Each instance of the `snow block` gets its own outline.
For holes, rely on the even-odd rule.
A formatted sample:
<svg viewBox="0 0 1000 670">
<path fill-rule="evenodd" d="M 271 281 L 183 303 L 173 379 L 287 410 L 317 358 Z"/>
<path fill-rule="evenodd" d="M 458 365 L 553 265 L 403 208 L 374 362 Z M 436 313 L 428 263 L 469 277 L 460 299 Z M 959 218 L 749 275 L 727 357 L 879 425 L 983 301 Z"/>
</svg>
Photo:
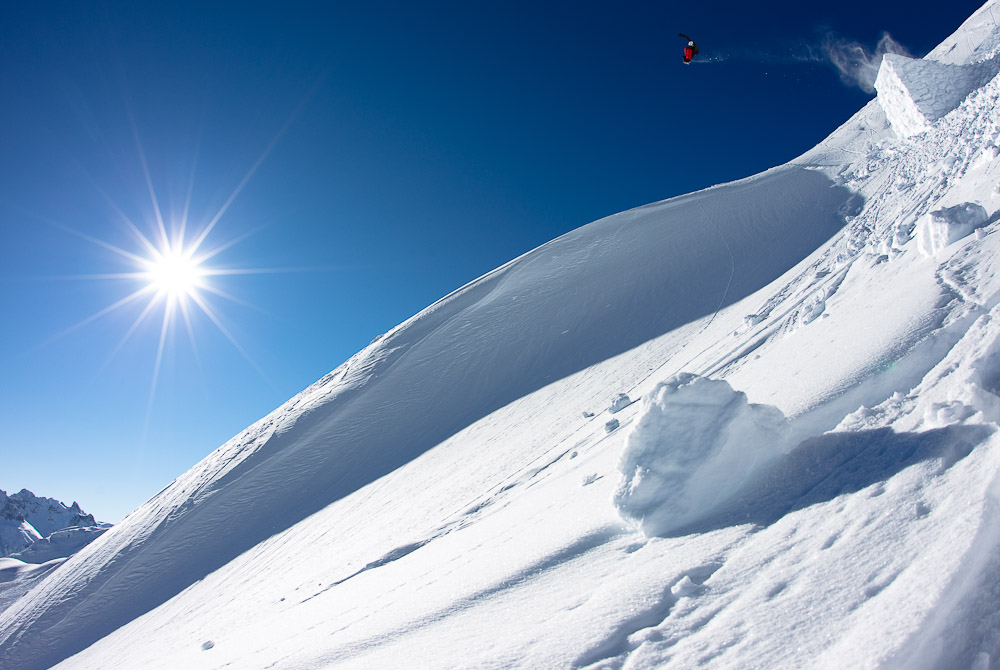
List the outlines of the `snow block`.
<svg viewBox="0 0 1000 670">
<path fill-rule="evenodd" d="M 957 107 L 973 91 L 981 87 L 997 75 L 1000 68 L 1000 58 L 966 65 L 952 65 L 924 59 L 913 59 L 897 54 L 884 54 L 874 86 L 878 94 L 878 99 L 894 131 L 899 137 L 906 138 L 926 131 L 936 121 Z"/>
<path fill-rule="evenodd" d="M 788 420 L 776 407 L 748 403 L 745 393 L 736 391 L 725 381 L 711 380 L 691 374 L 681 374 L 661 384 L 645 399 L 642 411 L 627 439 L 619 465 L 622 477 L 612 500 L 621 517 L 641 530 L 647 537 L 662 536 L 702 519 L 734 498 L 767 465 L 787 450 Z"/>
<path fill-rule="evenodd" d="M 975 230 L 987 224 L 989 216 L 986 210 L 979 204 L 969 202 L 931 212 L 919 218 L 916 225 L 916 235 L 918 250 L 926 256 L 932 256 L 952 243 L 970 234 Z"/>
<path fill-rule="evenodd" d="M 613 414 L 618 412 L 629 406 L 633 402 L 628 395 L 623 393 L 619 393 L 609 408 L 609 412 Z"/>
</svg>

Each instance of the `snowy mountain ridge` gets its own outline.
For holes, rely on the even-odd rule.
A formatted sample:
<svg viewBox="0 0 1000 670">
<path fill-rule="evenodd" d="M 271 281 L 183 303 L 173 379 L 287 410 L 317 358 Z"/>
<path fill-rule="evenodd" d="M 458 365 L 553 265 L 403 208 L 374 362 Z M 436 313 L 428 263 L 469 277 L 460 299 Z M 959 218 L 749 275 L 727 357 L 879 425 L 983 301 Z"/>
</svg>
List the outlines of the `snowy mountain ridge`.
<svg viewBox="0 0 1000 670">
<path fill-rule="evenodd" d="M 17 493 L 9 495 L 0 489 L 0 557 L 12 556 L 36 563 L 55 558 L 51 549 L 56 544 L 68 552 L 71 544 L 77 545 L 70 553 L 92 540 L 111 525 L 97 522 L 92 514 L 86 514 L 75 501 L 69 506 L 53 498 L 39 497 L 26 488 Z M 49 547 L 44 560 L 31 560 L 38 557 L 42 545 Z M 77 541 L 70 543 L 65 541 L 71 536 Z M 70 554 L 63 553 L 61 558 Z"/>
<path fill-rule="evenodd" d="M 936 92 L 933 67 L 903 67 L 889 58 L 896 82 L 822 143 L 796 160 L 759 175 L 608 217 L 562 236 L 467 285 L 405 322 L 203 460 L 110 531 L 46 575 L 0 613 L 0 665 L 19 668 L 296 667 L 841 668 L 990 668 L 1000 655 L 1000 320 L 1000 111 L 1000 78 L 981 81 L 921 129 L 891 119 Z M 1000 1 L 991 0 L 926 59 L 961 68 L 991 61 L 1000 45 Z"/>
<path fill-rule="evenodd" d="M 69 506 L 56 499 L 37 496 L 26 488 L 17 493 L 9 495 L 0 489 L 0 611 L 29 591 L 33 584 L 57 568 L 65 559 L 96 539 L 110 528 L 111 524 L 96 521 L 92 514 L 86 514 L 76 502 Z"/>
</svg>

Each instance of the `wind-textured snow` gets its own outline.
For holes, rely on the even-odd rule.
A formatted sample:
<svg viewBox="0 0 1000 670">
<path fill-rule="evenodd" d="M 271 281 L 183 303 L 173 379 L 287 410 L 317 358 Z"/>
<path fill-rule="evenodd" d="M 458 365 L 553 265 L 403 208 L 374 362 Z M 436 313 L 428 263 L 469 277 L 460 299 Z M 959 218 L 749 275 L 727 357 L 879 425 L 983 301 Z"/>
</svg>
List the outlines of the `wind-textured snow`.
<svg viewBox="0 0 1000 670">
<path fill-rule="evenodd" d="M 34 582 L 42 578 L 61 564 L 64 559 L 57 559 L 42 563 L 29 563 L 13 558 L 0 558 L 0 609 L 4 609 L 29 591 Z"/>
<path fill-rule="evenodd" d="M 873 101 L 814 150 L 785 165 L 747 179 L 608 217 L 552 241 L 460 289 L 380 338 L 351 360 L 224 445 L 107 533 L 56 568 L 0 613 L 0 666 L 22 668 L 384 668 L 388 667 L 537 668 L 988 668 L 1000 659 L 1000 246 L 999 78 L 979 82 L 918 134 L 895 133 L 883 101 Z M 927 58 L 956 68 L 991 62 L 1000 50 L 1000 0 L 992 0 Z"/>
</svg>

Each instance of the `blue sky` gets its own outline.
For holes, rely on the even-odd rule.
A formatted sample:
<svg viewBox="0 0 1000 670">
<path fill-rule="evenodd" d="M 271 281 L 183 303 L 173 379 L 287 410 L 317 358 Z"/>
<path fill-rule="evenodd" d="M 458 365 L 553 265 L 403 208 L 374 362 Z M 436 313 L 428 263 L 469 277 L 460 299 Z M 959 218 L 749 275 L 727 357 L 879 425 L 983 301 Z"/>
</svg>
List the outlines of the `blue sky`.
<svg viewBox="0 0 1000 670">
<path fill-rule="evenodd" d="M 873 47 L 884 30 L 920 56 L 956 28 L 980 3 L 845 2 L 820 8 L 812 3 L 583 3 L 577 2 L 157 3 L 58 1 L 10 3 L 0 24 L 0 315 L 2 458 L 0 488 L 75 500 L 102 519 L 117 521 L 216 447 L 363 348 L 370 340 L 468 281 L 570 229 L 615 212 L 748 175 L 786 161 L 816 144 L 871 98 L 815 55 L 827 34 Z M 147 284 L 140 278 L 107 278 L 137 269 L 124 253 L 145 254 L 134 229 L 157 244 L 157 208 L 167 230 L 175 232 L 186 211 L 188 241 L 207 229 L 201 251 L 218 251 L 205 265 L 234 273 L 207 279 L 220 294 L 201 291 L 213 319 L 192 305 L 190 328 L 179 318 L 164 332 L 161 303 L 140 319 L 151 295 L 105 311 Z M 690 67 L 680 63 L 681 30 L 698 39 L 702 58 Z"/>
</svg>

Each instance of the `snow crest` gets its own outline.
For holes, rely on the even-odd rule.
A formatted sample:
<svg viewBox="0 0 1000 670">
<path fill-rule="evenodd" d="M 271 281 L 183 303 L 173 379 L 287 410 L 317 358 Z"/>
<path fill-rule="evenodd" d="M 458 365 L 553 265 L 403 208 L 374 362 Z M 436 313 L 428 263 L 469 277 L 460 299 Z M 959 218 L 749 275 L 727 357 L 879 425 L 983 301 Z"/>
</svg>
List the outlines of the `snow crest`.
<svg viewBox="0 0 1000 670">
<path fill-rule="evenodd" d="M 621 517 L 638 528 L 647 536 L 662 536 L 695 523 L 733 499 L 765 467 L 786 450 L 788 429 L 787 418 L 775 407 L 749 403 L 745 394 L 732 388 L 727 382 L 684 373 L 658 385 L 645 401 L 642 413 L 628 437 L 619 465 L 622 477 L 613 499 Z"/>
</svg>

